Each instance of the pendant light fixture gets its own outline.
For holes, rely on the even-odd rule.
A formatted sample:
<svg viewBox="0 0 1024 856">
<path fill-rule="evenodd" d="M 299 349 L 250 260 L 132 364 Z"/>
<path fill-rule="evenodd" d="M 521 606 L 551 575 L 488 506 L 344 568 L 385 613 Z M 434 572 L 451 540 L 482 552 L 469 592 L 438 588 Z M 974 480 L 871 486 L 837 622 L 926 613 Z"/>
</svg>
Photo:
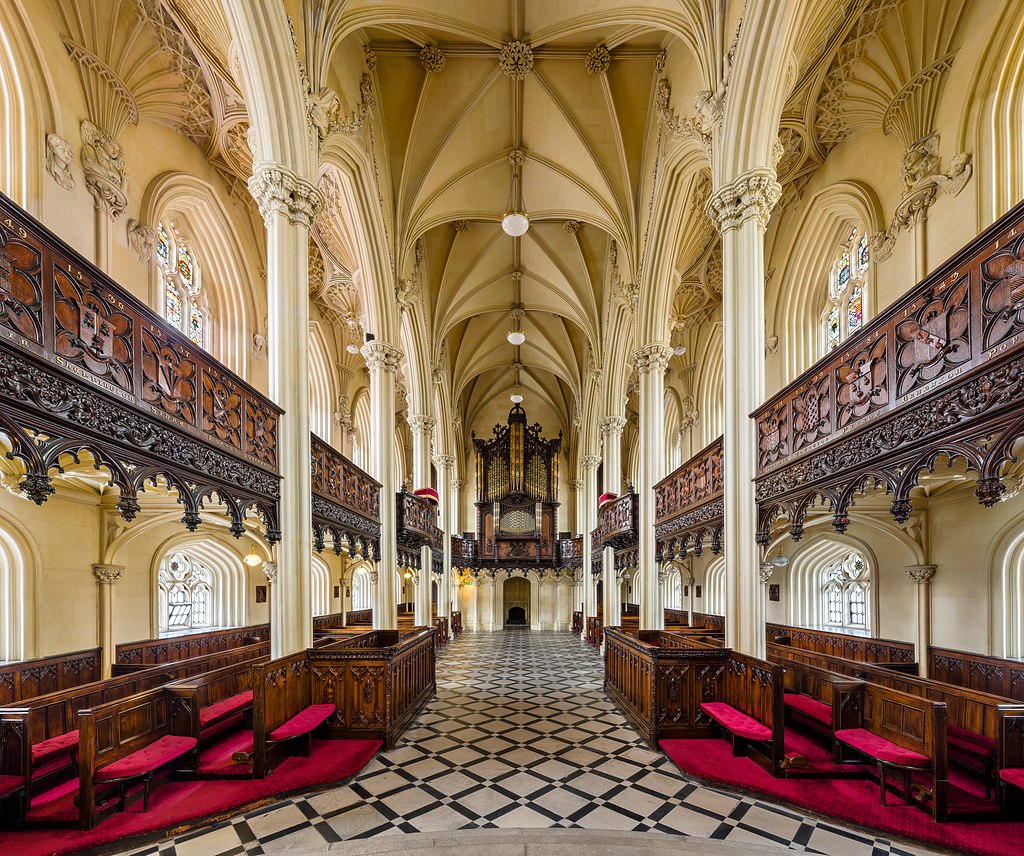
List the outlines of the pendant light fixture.
<svg viewBox="0 0 1024 856">
<path fill-rule="evenodd" d="M 501 221 L 502 230 L 511 237 L 520 237 L 528 231 L 530 222 L 523 203 L 520 170 L 524 157 L 522 151 L 517 149 L 509 154 L 509 161 L 513 167 L 512 184 L 510 190 L 508 205 Z"/>
<path fill-rule="evenodd" d="M 520 382 L 520 370 L 521 364 L 517 361 L 514 368 L 515 376 L 515 380 L 510 397 L 510 401 L 514 404 L 517 405 L 521 404 L 524 399 L 522 388 Z"/>
<path fill-rule="evenodd" d="M 251 549 L 249 554 L 244 557 L 243 562 L 249 567 L 255 567 L 263 563 L 263 561 L 257 554 L 254 545 Z"/>
</svg>

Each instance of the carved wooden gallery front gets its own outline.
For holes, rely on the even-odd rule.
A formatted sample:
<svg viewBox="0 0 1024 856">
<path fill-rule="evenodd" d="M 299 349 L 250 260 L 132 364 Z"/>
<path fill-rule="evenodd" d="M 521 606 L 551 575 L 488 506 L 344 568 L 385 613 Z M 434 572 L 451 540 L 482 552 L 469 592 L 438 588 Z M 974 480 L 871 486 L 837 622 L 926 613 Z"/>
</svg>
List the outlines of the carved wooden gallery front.
<svg viewBox="0 0 1024 856">
<path fill-rule="evenodd" d="M 528 425 L 526 411 L 518 403 L 509 413 L 507 425 L 495 425 L 492 438 L 483 440 L 473 437 L 476 455 L 477 495 L 477 541 L 475 561 L 478 567 L 500 568 L 553 567 L 557 560 L 558 458 L 561 447 L 561 435 L 555 439 L 543 439 L 540 424 Z"/>
</svg>

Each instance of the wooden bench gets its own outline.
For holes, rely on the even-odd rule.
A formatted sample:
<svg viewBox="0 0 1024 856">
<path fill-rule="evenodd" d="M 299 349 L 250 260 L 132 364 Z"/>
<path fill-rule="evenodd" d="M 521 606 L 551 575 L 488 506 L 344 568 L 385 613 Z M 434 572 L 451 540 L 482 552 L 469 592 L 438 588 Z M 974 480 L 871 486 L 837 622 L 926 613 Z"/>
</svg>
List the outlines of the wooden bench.
<svg viewBox="0 0 1024 856">
<path fill-rule="evenodd" d="M 997 759 L 998 795 L 1000 808 L 1003 813 L 1019 817 L 1024 809 L 1024 712 L 1003 710 L 999 715 L 997 747 Z"/>
<path fill-rule="evenodd" d="M 987 799 L 996 781 L 996 744 L 1001 713 L 1024 712 L 1024 705 L 1006 698 L 955 685 L 902 673 L 880 664 L 860 663 L 807 651 L 801 651 L 782 646 L 769 645 L 768 656 L 770 660 L 789 663 L 797 662 L 805 666 L 823 669 L 931 700 L 946 703 L 948 716 L 947 731 L 947 759 L 959 766 L 978 771 L 985 777 Z"/>
<path fill-rule="evenodd" d="M 91 829 L 99 819 L 115 811 L 124 810 L 128 802 L 128 785 L 139 782 L 143 784 L 144 811 L 148 811 L 150 794 L 155 777 L 185 759 L 183 769 L 193 771 L 197 763 L 197 738 L 171 734 L 170 727 L 169 694 L 161 687 L 79 712 L 80 747 L 79 804 L 80 825 L 85 829 Z M 110 798 L 116 793 L 116 801 Z"/>
<path fill-rule="evenodd" d="M 862 705 L 863 681 L 841 674 L 799 663 L 785 662 L 783 675 L 784 689 L 783 702 L 785 713 L 798 722 L 826 735 L 833 744 L 833 757 L 838 762 L 838 752 L 832 739 L 834 731 L 858 726 L 856 712 Z"/>
<path fill-rule="evenodd" d="M 23 821 L 26 812 L 27 796 L 27 780 L 25 776 L 0 774 L 0 819 L 15 818 L 19 823 Z M 4 807 L 12 802 L 16 806 L 12 812 Z"/>
<path fill-rule="evenodd" d="M 863 686 L 863 705 L 850 727 L 837 730 L 833 734 L 840 748 L 839 759 L 846 760 L 843 746 L 876 763 L 880 782 L 882 805 L 886 804 L 889 774 L 895 774 L 902 780 L 904 801 L 909 805 L 916 799 L 929 810 L 935 822 L 943 822 L 947 819 L 948 799 L 948 771 L 946 745 L 947 708 L 945 702 L 936 702 L 866 682 Z M 916 773 L 928 773 L 931 779 L 931 788 L 912 787 L 912 776 Z"/>
<path fill-rule="evenodd" d="M 100 648 L 93 648 L 80 651 L 29 660 L 7 662 L 0 664 L 0 706 L 5 706 L 37 696 L 71 688 L 96 681 L 100 676 Z"/>
<path fill-rule="evenodd" d="M 914 674 L 918 671 L 913 643 L 835 632 L 813 628 L 804 628 L 767 623 L 765 627 L 768 644 L 782 645 L 860 662 L 885 664 Z"/>
<path fill-rule="evenodd" d="M 118 644 L 112 673 L 116 676 L 132 670 L 160 664 L 178 662 L 212 654 L 226 652 L 260 643 L 269 643 L 270 633 L 269 623 L 196 633 L 191 633 Z"/>
<path fill-rule="evenodd" d="M 266 661 L 265 657 L 206 672 L 200 675 L 165 685 L 171 701 L 172 732 L 177 735 L 196 737 L 200 745 L 223 732 L 230 725 L 239 723 L 250 727 L 253 703 L 252 666 Z"/>
<path fill-rule="evenodd" d="M 1015 701 L 1024 702 L 1024 661 L 977 654 L 931 646 L 928 650 L 928 674 L 932 679 L 1003 697 Z"/>
</svg>

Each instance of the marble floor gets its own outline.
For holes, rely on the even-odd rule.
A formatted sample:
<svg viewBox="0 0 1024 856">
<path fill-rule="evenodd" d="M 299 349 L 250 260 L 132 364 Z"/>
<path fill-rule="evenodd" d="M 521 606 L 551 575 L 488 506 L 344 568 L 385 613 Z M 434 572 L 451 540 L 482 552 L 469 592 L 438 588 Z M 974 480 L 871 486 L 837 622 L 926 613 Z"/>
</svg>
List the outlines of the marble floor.
<svg viewBox="0 0 1024 856">
<path fill-rule="evenodd" d="M 623 833 L 617 852 L 640 852 L 633 833 L 652 832 L 650 852 L 663 852 L 664 835 L 689 836 L 726 842 L 756 854 L 778 849 L 843 856 L 871 856 L 931 853 L 918 845 L 899 844 L 794 810 L 702 785 L 679 771 L 666 757 L 648 751 L 603 694 L 601 656 L 570 634 L 510 629 L 496 633 L 466 633 L 439 654 L 437 695 L 394 751 L 380 755 L 347 785 L 283 801 L 188 834 L 135 850 L 139 854 L 226 856 L 269 853 L 393 853 L 395 840 L 366 841 L 381 836 L 410 835 L 409 844 L 433 833 L 432 841 L 443 842 L 446 834 L 479 829 L 470 847 L 441 847 L 437 852 L 486 852 L 479 842 L 484 830 L 497 830 L 492 856 L 507 852 L 497 839 L 522 831 L 574 829 Z M 568 836 L 564 852 L 591 853 Z M 418 843 L 407 852 L 424 852 Z"/>
</svg>

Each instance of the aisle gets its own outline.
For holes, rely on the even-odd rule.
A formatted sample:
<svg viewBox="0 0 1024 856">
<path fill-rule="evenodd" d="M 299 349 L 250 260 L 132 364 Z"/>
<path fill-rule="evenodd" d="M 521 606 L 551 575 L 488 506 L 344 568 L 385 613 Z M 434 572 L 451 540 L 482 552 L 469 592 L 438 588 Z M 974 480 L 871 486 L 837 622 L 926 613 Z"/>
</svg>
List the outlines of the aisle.
<svg viewBox="0 0 1024 856">
<path fill-rule="evenodd" d="M 390 834 L 482 829 L 565 828 L 682 834 L 753 844 L 751 852 L 770 844 L 843 856 L 928 853 L 919 847 L 906 848 L 772 805 L 696 784 L 664 757 L 647 751 L 603 695 L 601 656 L 571 635 L 512 629 L 497 633 L 467 633 L 446 647 L 438 660 L 438 694 L 395 750 L 372 761 L 348 786 L 285 801 L 137 853 L 260 854 L 294 849 L 305 853 L 326 852 L 333 842 Z"/>
</svg>

